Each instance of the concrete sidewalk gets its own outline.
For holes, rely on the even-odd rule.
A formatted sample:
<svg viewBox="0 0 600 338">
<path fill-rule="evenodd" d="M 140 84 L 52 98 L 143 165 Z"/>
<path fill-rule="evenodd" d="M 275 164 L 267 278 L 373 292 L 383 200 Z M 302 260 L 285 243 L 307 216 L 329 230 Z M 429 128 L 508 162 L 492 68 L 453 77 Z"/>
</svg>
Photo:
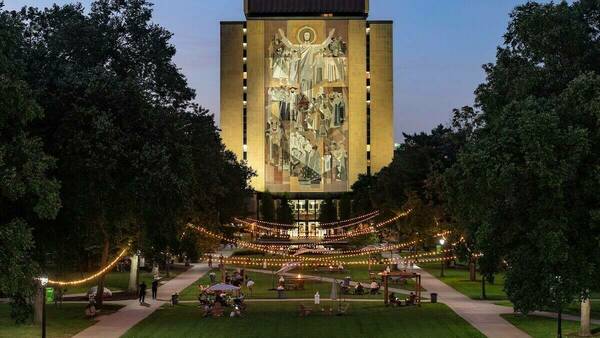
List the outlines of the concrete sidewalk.
<svg viewBox="0 0 600 338">
<path fill-rule="evenodd" d="M 126 301 L 127 305 L 115 313 L 105 316 L 100 316 L 97 323 L 78 333 L 74 338 L 118 338 L 139 322 L 147 317 L 163 305 L 169 303 L 172 294 L 176 292 L 180 292 L 195 282 L 205 274 L 209 269 L 206 263 L 195 264 L 187 271 L 180 274 L 160 287 L 159 287 L 156 301 L 150 298 L 150 291 L 146 297 L 147 304 L 140 305 L 138 300 L 132 300 Z M 232 252 L 222 252 L 223 256 L 230 256 Z"/>
<path fill-rule="evenodd" d="M 436 278 L 426 271 L 420 269 L 423 287 L 428 290 L 428 293 L 434 292 L 438 293 L 438 301 L 447 305 L 456 313 L 489 338 L 525 338 L 530 336 L 513 325 L 499 315 L 513 312 L 512 308 L 488 303 L 471 299 Z"/>
</svg>

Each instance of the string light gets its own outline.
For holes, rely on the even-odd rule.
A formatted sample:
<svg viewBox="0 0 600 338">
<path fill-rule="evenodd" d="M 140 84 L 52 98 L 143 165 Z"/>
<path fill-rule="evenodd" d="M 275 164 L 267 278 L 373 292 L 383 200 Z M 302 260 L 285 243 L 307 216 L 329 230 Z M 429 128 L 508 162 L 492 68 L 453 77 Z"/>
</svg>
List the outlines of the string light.
<svg viewBox="0 0 600 338">
<path fill-rule="evenodd" d="M 121 259 L 125 255 L 129 249 L 129 244 L 127 247 L 121 251 L 115 259 L 106 266 L 94 274 L 82 279 L 69 281 L 48 280 L 48 284 L 53 285 L 65 286 L 69 285 L 69 286 L 82 284 L 95 279 L 103 275 L 111 270 Z"/>
<path fill-rule="evenodd" d="M 320 226 L 328 226 L 347 223 L 350 222 L 359 221 L 355 225 L 375 217 L 379 215 L 379 210 L 376 210 L 369 213 L 365 214 L 349 219 L 332 222 L 325 223 L 321 223 Z M 245 223 L 252 224 L 256 224 L 269 225 L 275 227 L 291 228 L 295 228 L 297 225 L 292 224 L 272 222 L 259 220 L 250 218 L 241 219 L 237 218 L 234 218 L 235 221 Z M 347 224 L 342 227 L 348 227 L 352 225 Z"/>
</svg>

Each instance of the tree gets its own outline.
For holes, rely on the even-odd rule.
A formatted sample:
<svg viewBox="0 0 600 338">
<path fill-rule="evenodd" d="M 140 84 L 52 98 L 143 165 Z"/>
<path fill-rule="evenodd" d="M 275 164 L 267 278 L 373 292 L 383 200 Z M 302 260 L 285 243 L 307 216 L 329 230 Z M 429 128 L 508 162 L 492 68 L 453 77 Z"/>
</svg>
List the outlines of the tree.
<svg viewBox="0 0 600 338">
<path fill-rule="evenodd" d="M 16 60 L 22 60 L 23 26 L 15 15 L 2 11 L 0 15 L 0 58 L 0 131 L 0 249 L 0 293 L 10 297 L 11 301 L 11 317 L 21 324 L 29 317 L 31 310 L 30 300 L 36 289 L 34 278 L 40 273 L 37 263 L 32 256 L 35 243 L 33 238 L 31 225 L 55 217 L 60 207 L 59 183 L 48 175 L 49 170 L 55 165 L 55 160 L 44 152 L 42 139 L 31 135 L 31 123 L 43 117 L 43 112 L 39 105 L 32 99 L 32 91 L 22 79 L 24 66 Z"/>
<path fill-rule="evenodd" d="M 194 93 L 173 61 L 175 49 L 169 42 L 172 34 L 152 21 L 152 6 L 144 0 L 123 1 L 99 0 L 93 2 L 88 13 L 80 4 L 51 7 L 43 10 L 25 8 L 15 15 L 25 28 L 23 44 L 24 79 L 32 89 L 33 96 L 45 112 L 44 119 L 35 123 L 34 133 L 43 140 L 48 153 L 58 159 L 54 175 L 61 181 L 63 208 L 55 221 L 48 226 L 34 228 L 34 238 L 55 239 L 36 246 L 36 254 L 40 261 L 50 257 L 61 266 L 68 268 L 80 262 L 76 259 L 62 257 L 86 257 L 88 268 L 105 266 L 112 252 L 121 247 L 130 239 L 150 257 L 166 262 L 170 253 L 181 252 L 180 238 L 184 225 L 190 222 L 215 226 L 232 215 L 249 190 L 247 180 L 253 173 L 224 148 L 212 116 L 205 110 L 193 103 Z M 98 279 L 98 291 L 102 293 L 104 276 Z M 98 294 L 98 306 L 103 301 Z"/>
<path fill-rule="evenodd" d="M 271 194 L 267 191 L 261 194 L 260 206 L 260 210 L 261 214 L 263 220 L 268 221 L 274 221 L 275 219 L 275 208 L 273 198 Z"/>
<path fill-rule="evenodd" d="M 349 193 L 344 193 L 341 198 L 340 201 L 339 205 L 340 213 L 340 219 L 342 220 L 346 220 L 351 218 L 352 212 L 352 195 Z"/>
<path fill-rule="evenodd" d="M 326 223 L 333 222 L 337 221 L 337 210 L 333 200 L 331 198 L 328 198 L 324 199 L 320 206 L 318 221 L 322 223 Z"/>
<path fill-rule="evenodd" d="M 277 221 L 278 223 L 287 224 L 293 224 L 294 222 L 294 217 L 292 209 L 291 209 L 287 195 L 284 194 L 282 198 L 281 197 L 280 202 L 277 209 Z"/>
<path fill-rule="evenodd" d="M 600 65 L 597 61 L 600 57 L 598 30 L 600 8 L 597 2 L 583 0 L 572 3 L 546 4 L 528 3 L 515 9 L 512 14 L 504 45 L 498 49 L 496 63 L 486 65 L 487 79 L 477 90 L 477 103 L 481 110 L 484 126 L 477 131 L 460 156 L 454 169 L 455 187 L 451 195 L 454 214 L 459 219 L 473 225 L 478 247 L 488 256 L 493 257 L 490 268 L 498 258 L 504 259 L 508 266 L 504 288 L 516 309 L 526 313 L 533 310 L 553 308 L 560 314 L 564 305 L 575 299 L 588 299 L 587 290 L 597 287 L 600 231 L 598 220 L 600 200 L 597 193 L 599 186 L 598 174 L 600 143 L 598 117 L 600 113 Z"/>
</svg>

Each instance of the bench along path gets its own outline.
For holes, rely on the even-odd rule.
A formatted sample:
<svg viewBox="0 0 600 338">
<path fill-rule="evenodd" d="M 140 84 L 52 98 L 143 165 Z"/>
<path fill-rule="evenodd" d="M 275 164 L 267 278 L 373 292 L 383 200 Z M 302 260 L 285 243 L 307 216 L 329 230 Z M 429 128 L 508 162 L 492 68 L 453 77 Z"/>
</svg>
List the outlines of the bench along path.
<svg viewBox="0 0 600 338">
<path fill-rule="evenodd" d="M 98 322 L 74 336 L 76 338 L 96 338 L 100 337 L 105 338 L 117 338 L 123 335 L 131 328 L 163 305 L 169 303 L 173 293 L 180 292 L 195 282 L 205 274 L 209 269 L 206 263 L 194 264 L 191 268 L 172 279 L 158 288 L 157 300 L 152 300 L 150 291 L 147 293 L 145 305 L 140 305 L 137 299 L 127 301 L 127 305 L 115 313 L 105 316 L 100 316 Z M 231 255 L 231 251 L 222 252 L 223 256 L 227 257 Z"/>
</svg>

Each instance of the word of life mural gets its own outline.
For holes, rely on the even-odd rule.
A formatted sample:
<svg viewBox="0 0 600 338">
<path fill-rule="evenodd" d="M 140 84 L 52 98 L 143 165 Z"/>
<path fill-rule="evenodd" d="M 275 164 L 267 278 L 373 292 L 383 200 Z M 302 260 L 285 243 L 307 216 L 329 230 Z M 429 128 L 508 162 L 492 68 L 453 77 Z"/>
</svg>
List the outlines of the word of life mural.
<svg viewBox="0 0 600 338">
<path fill-rule="evenodd" d="M 343 191 L 347 189 L 348 171 L 348 124 L 347 45 L 339 29 L 332 28 L 328 30 L 328 35 L 320 38 L 316 30 L 309 26 L 291 29 L 293 36 L 288 36 L 284 30 L 285 24 L 274 24 L 270 30 L 276 32 L 269 36 L 268 45 L 266 103 L 266 179 L 268 189 L 275 192 L 296 191 Z"/>
</svg>

